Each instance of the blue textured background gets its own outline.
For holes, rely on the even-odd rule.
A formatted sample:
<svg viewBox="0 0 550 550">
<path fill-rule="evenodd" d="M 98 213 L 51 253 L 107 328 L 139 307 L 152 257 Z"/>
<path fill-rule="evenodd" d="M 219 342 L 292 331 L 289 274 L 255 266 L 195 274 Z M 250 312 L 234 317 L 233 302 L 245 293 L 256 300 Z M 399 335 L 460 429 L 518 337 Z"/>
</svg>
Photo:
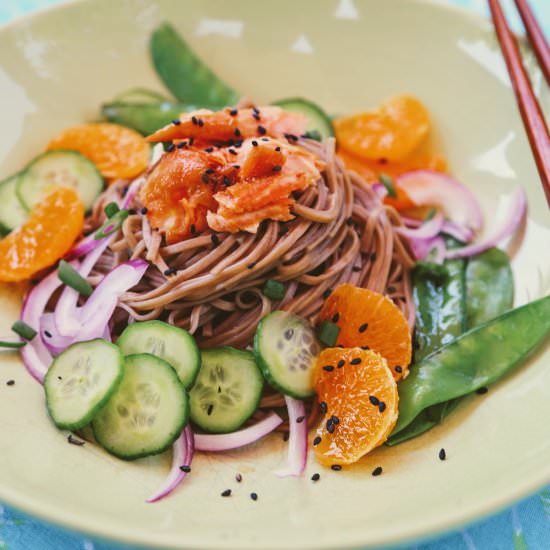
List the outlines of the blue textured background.
<svg viewBox="0 0 550 550">
<path fill-rule="evenodd" d="M 538 494 L 489 519 L 428 543 L 410 547 L 408 550 L 545 550 L 550 549 L 550 486 Z M 0 504 L 0 550 L 115 550 L 123 547 L 89 540 L 76 533 L 69 532 L 36 520 Z M 0 0 L 0 24 L 20 15 L 41 7 L 58 3 L 63 0 Z M 550 0 L 530 0 L 532 5 L 544 27 L 546 34 L 550 37 Z M 483 13 L 488 14 L 486 0 L 446 0 L 450 3 L 462 6 Z M 522 31 L 522 25 L 514 9 L 512 0 L 502 0 L 515 30 Z"/>
</svg>

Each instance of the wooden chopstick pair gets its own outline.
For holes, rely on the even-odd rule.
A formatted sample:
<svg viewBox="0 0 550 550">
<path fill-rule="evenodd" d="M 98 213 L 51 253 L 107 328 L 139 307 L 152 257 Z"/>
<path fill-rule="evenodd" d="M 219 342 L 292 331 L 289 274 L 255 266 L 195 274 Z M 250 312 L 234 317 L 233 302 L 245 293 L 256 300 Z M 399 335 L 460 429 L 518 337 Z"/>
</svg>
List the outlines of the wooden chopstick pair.
<svg viewBox="0 0 550 550">
<path fill-rule="evenodd" d="M 508 24 L 499 0 L 488 0 L 495 29 L 508 70 L 521 114 L 541 179 L 547 201 L 550 208 L 550 137 L 548 127 L 522 62 L 521 55 L 515 38 Z M 547 82 L 550 86 L 550 47 L 536 18 L 529 6 L 527 0 L 514 0 L 523 21 L 527 33 Z"/>
</svg>

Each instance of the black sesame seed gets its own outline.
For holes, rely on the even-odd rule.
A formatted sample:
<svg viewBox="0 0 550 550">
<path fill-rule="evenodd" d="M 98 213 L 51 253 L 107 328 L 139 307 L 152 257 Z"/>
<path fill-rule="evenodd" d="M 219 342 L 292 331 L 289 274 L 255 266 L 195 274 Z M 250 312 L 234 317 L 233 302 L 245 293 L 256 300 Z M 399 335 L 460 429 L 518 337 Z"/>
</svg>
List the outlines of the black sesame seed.
<svg viewBox="0 0 550 550">
<path fill-rule="evenodd" d="M 374 477 L 381 475 L 383 471 L 383 469 L 381 466 L 377 466 L 372 472 L 372 476 L 376 476 Z"/>
<path fill-rule="evenodd" d="M 144 208 L 141 208 L 140 212 L 142 215 L 146 215 L 148 211 L 148 208 L 146 207 L 142 207 Z"/>
<path fill-rule="evenodd" d="M 286 431 L 283 435 L 283 441 L 287 442 L 289 440 L 290 434 L 287 432 Z"/>
<path fill-rule="evenodd" d="M 477 395 L 478 394 L 481 395 L 485 394 L 489 391 L 487 387 L 481 387 L 476 390 Z"/>
<path fill-rule="evenodd" d="M 238 483 L 242 482 L 242 478 L 243 479 L 241 474 L 239 473 L 237 473 L 235 477 L 235 479 Z"/>
<path fill-rule="evenodd" d="M 446 452 L 444 448 L 441 448 L 438 455 L 439 459 L 442 461 L 446 460 Z"/>
<path fill-rule="evenodd" d="M 49 331 L 45 330 L 44 329 L 44 334 L 46 337 L 51 338 L 52 336 L 52 335 Z"/>
<path fill-rule="evenodd" d="M 371 262 L 374 262 L 376 260 L 377 256 L 376 252 L 372 252 L 372 255 L 371 253 L 370 258 Z"/>
<path fill-rule="evenodd" d="M 332 291 L 331 289 L 328 289 L 324 291 L 322 295 L 324 299 L 326 299 L 331 295 Z"/>
<path fill-rule="evenodd" d="M 388 286 L 387 288 L 387 292 L 391 294 L 396 292 L 396 287 L 392 286 Z"/>
<path fill-rule="evenodd" d="M 335 471 L 339 471 L 342 470 L 342 466 L 337 464 L 335 464 L 331 466 L 331 469 Z"/>
<path fill-rule="evenodd" d="M 136 209 L 131 208 L 131 209 L 128 210 L 128 214 L 131 215 L 135 215 L 137 213 Z"/>
<path fill-rule="evenodd" d="M 361 346 L 361 349 L 366 350 L 370 350 L 370 347 L 367 345 L 363 345 L 365 346 Z"/>
<path fill-rule="evenodd" d="M 167 276 L 174 274 L 177 270 L 175 268 L 171 267 L 164 271 L 164 275 Z"/>
<path fill-rule="evenodd" d="M 233 167 L 234 168 L 238 170 L 239 168 L 240 170 L 240 165 L 236 164 L 234 164 Z"/>
<path fill-rule="evenodd" d="M 332 320 L 333 323 L 337 323 L 339 320 L 340 316 L 338 312 L 333 315 Z"/>
<path fill-rule="evenodd" d="M 353 223 L 353 219 L 352 217 L 348 217 L 346 220 L 346 224 L 349 226 L 351 226 Z"/>
<path fill-rule="evenodd" d="M 196 125 L 198 124 L 198 122 L 197 118 L 194 116 L 193 115 L 191 119 L 193 124 Z"/>
<path fill-rule="evenodd" d="M 192 146 L 194 142 L 194 138 L 192 136 L 189 140 L 189 146 Z"/>
<path fill-rule="evenodd" d="M 273 165 L 272 171 L 275 172 L 280 172 L 282 170 L 282 166 L 278 165 L 274 166 Z"/>
<path fill-rule="evenodd" d="M 278 145 L 275 149 L 276 152 L 280 152 L 281 151 L 281 147 L 279 146 Z"/>
<path fill-rule="evenodd" d="M 240 148 L 242 146 L 243 142 L 243 140 L 237 140 L 234 145 L 235 147 Z"/>
<path fill-rule="evenodd" d="M 83 446 L 85 443 L 85 441 L 79 439 L 74 437 L 72 434 L 69 434 L 67 440 L 70 444 L 78 446 Z"/>
<path fill-rule="evenodd" d="M 214 404 L 209 404 L 207 411 L 207 415 L 210 416 L 212 414 L 214 406 L 212 405 Z"/>
<path fill-rule="evenodd" d="M 202 118 L 200 118 L 199 117 L 198 122 L 199 127 L 202 127 L 204 124 L 204 122 Z"/>
<path fill-rule="evenodd" d="M 260 114 L 260 110 L 255 106 L 253 106 L 252 109 L 253 113 L 258 114 Z"/>
<path fill-rule="evenodd" d="M 221 494 L 222 497 L 227 497 L 231 496 L 232 491 L 230 490 L 232 489 L 225 489 Z"/>
<path fill-rule="evenodd" d="M 284 333 L 284 338 L 289 341 L 291 340 L 294 334 L 294 329 L 290 328 L 288 329 L 286 329 Z"/>
<path fill-rule="evenodd" d="M 261 119 L 260 115 L 256 113 L 251 114 L 256 121 L 260 121 Z"/>
<path fill-rule="evenodd" d="M 219 245 L 220 241 L 218 236 L 214 234 L 212 234 L 211 237 L 212 244 L 216 246 Z"/>
<path fill-rule="evenodd" d="M 251 142 L 253 147 L 257 147 L 258 146 L 258 142 L 256 140 L 252 140 L 252 142 Z"/>
<path fill-rule="evenodd" d="M 62 380 L 62 377 L 61 376 L 57 376 L 58 379 L 61 380 Z"/>
<path fill-rule="evenodd" d="M 266 132 L 266 128 L 260 125 L 258 125 L 257 130 L 260 135 L 265 135 L 267 131 Z"/>
<path fill-rule="evenodd" d="M 396 367 L 395 365 L 395 371 L 398 373 L 402 373 L 402 369 L 403 370 L 401 366 L 397 365 Z"/>
<path fill-rule="evenodd" d="M 178 119 L 173 119 L 172 122 L 173 125 L 177 125 L 176 126 L 181 124 L 181 121 Z"/>
<path fill-rule="evenodd" d="M 343 344 L 339 344 L 335 347 L 341 348 L 339 349 L 344 349 L 344 345 Z"/>
<path fill-rule="evenodd" d="M 232 116 L 236 116 L 238 113 L 238 109 L 231 109 L 229 112 L 230 115 Z"/>
<path fill-rule="evenodd" d="M 168 152 L 172 152 L 175 148 L 175 144 L 171 142 L 165 145 L 165 151 Z"/>
<path fill-rule="evenodd" d="M 196 228 L 195 224 L 191 224 L 190 229 L 191 234 L 196 234 Z"/>
<path fill-rule="evenodd" d="M 313 441 L 313 445 L 316 446 L 321 443 L 321 439 L 322 440 L 320 436 L 316 436 Z"/>
<path fill-rule="evenodd" d="M 335 426 L 331 419 L 328 419 L 326 423 L 326 428 L 328 432 L 328 433 L 332 434 L 335 430 Z"/>
<path fill-rule="evenodd" d="M 370 397 L 369 395 L 369 400 L 373 406 L 379 406 L 380 402 L 378 398 L 376 396 L 372 395 Z"/>
<path fill-rule="evenodd" d="M 224 175 L 223 177 L 223 181 L 224 185 L 228 186 L 231 185 L 231 181 L 228 176 Z"/>
<path fill-rule="evenodd" d="M 306 416 L 301 416 L 296 419 L 297 424 L 298 423 L 302 423 L 304 421 L 305 417 Z"/>
<path fill-rule="evenodd" d="M 327 366 L 323 366 L 323 370 L 327 371 L 328 372 L 332 372 L 334 370 L 334 366 L 330 365 L 325 365 Z"/>
<path fill-rule="evenodd" d="M 311 476 L 311 480 L 315 482 L 319 480 L 320 479 L 320 475 L 319 473 L 315 473 Z"/>
<path fill-rule="evenodd" d="M 203 173 L 201 176 L 202 181 L 205 183 L 209 183 L 209 177 L 207 173 Z"/>
<path fill-rule="evenodd" d="M 187 146 L 187 142 L 185 141 L 183 141 L 179 143 L 177 147 L 179 148 L 177 149 L 181 149 Z"/>
<path fill-rule="evenodd" d="M 361 363 L 361 358 L 358 357 L 353 359 L 350 362 L 351 365 L 356 365 Z"/>
<path fill-rule="evenodd" d="M 239 128 L 235 128 L 234 132 L 235 136 L 239 137 L 241 136 L 241 132 L 240 132 Z"/>
<path fill-rule="evenodd" d="M 378 406 L 380 412 L 382 413 L 386 410 L 386 406 L 385 402 L 381 401 Z"/>
<path fill-rule="evenodd" d="M 183 472 L 187 473 L 191 472 L 191 467 L 188 465 L 183 465 L 178 468 Z"/>
<path fill-rule="evenodd" d="M 328 406 L 326 402 L 324 402 L 324 401 L 320 403 L 320 409 L 323 414 L 326 414 L 328 410 Z"/>
<path fill-rule="evenodd" d="M 249 264 L 248 263 L 247 269 L 252 269 L 256 266 L 257 262 L 253 262 Z"/>
<path fill-rule="evenodd" d="M 211 153 L 215 150 L 214 149 L 213 147 L 207 147 L 206 149 L 205 147 L 205 152 L 210 153 Z"/>
<path fill-rule="evenodd" d="M 215 172 L 214 170 L 209 168 L 210 169 L 206 169 L 205 172 L 206 174 L 210 175 L 214 173 Z"/>
<path fill-rule="evenodd" d="M 345 364 L 345 360 L 341 359 L 337 364 L 338 369 L 339 368 L 342 368 Z"/>
<path fill-rule="evenodd" d="M 331 418 L 332 422 L 336 425 L 339 424 L 340 420 L 339 419 L 336 415 L 333 415 Z"/>
<path fill-rule="evenodd" d="M 257 493 L 253 492 L 251 494 L 250 492 L 250 497 L 253 501 L 257 501 L 258 500 L 258 496 Z"/>
<path fill-rule="evenodd" d="M 269 140 L 269 138 L 265 137 L 264 137 L 260 139 L 262 140 L 260 141 L 268 142 Z"/>
<path fill-rule="evenodd" d="M 365 332 L 368 327 L 368 323 L 366 323 L 362 324 L 359 328 L 359 332 L 361 333 Z"/>
<path fill-rule="evenodd" d="M 8 380 L 6 383 L 7 386 L 11 386 L 15 385 L 15 380 L 11 379 L 12 380 Z"/>
<path fill-rule="evenodd" d="M 227 142 L 227 146 L 230 147 L 234 145 L 235 143 L 236 142 L 232 139 L 229 139 Z"/>
<path fill-rule="evenodd" d="M 296 135 L 288 133 L 284 134 L 284 136 L 288 139 L 286 140 L 294 141 L 298 141 L 298 137 Z"/>
<path fill-rule="evenodd" d="M 228 152 L 233 155 L 237 155 L 239 153 L 234 149 L 230 148 L 229 147 Z"/>
<path fill-rule="evenodd" d="M 361 266 L 353 266 L 352 271 L 355 272 L 360 272 L 362 270 Z"/>
</svg>

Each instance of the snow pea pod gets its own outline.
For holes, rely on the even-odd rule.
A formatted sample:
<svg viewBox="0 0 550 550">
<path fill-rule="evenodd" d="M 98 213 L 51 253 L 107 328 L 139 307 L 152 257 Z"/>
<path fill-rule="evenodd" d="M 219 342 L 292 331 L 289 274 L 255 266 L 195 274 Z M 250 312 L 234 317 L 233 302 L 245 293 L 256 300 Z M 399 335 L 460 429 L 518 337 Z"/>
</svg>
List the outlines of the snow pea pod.
<svg viewBox="0 0 550 550">
<path fill-rule="evenodd" d="M 399 433 L 406 427 L 426 408 L 470 393 L 501 378 L 515 366 L 523 360 L 543 341 L 550 330 L 550 295 L 505 313 L 495 319 L 469 331 L 425 358 L 412 370 L 408 378 L 399 384 L 399 418 L 393 434 Z"/>
<path fill-rule="evenodd" d="M 179 101 L 202 105 L 213 105 L 219 108 L 236 103 L 239 99 L 240 95 L 216 76 L 212 70 L 202 62 L 183 39 L 170 24 L 164 23 L 155 30 L 151 38 L 150 49 L 153 63 L 158 74 L 168 88 Z"/>
<path fill-rule="evenodd" d="M 501 249 L 493 248 L 479 255 L 469 259 L 466 269 L 466 322 L 467 328 L 472 328 L 494 318 L 512 308 L 514 288 L 513 276 L 508 256 Z"/>
</svg>

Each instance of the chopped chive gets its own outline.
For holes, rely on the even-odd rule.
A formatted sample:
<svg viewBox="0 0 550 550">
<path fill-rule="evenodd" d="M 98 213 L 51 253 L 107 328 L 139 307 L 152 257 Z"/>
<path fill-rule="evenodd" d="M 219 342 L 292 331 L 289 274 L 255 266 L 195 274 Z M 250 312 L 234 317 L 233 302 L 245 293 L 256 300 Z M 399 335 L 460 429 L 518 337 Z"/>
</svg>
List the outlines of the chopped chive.
<svg viewBox="0 0 550 550">
<path fill-rule="evenodd" d="M 89 296 L 93 293 L 93 288 L 70 264 L 63 260 L 61 260 L 58 269 L 58 277 L 61 281 L 81 294 L 85 296 Z"/>
<path fill-rule="evenodd" d="M 117 231 L 122 225 L 125 220 L 128 216 L 130 212 L 126 209 L 122 209 L 124 210 L 120 210 L 106 221 L 97 231 L 94 238 L 97 240 L 101 239 L 110 235 Z"/>
<path fill-rule="evenodd" d="M 285 291 L 285 287 L 281 282 L 273 280 L 267 280 L 264 285 L 263 290 L 263 294 L 268 298 L 275 300 L 280 300 L 284 297 Z"/>
<path fill-rule="evenodd" d="M 120 210 L 118 204 L 115 202 L 110 202 L 105 206 L 104 211 L 107 218 L 111 218 L 113 216 Z"/>
<path fill-rule="evenodd" d="M 386 189 L 388 193 L 388 196 L 392 198 L 397 198 L 397 194 L 393 181 L 390 177 L 385 174 L 381 173 L 380 175 L 379 173 L 379 179 Z"/>
<path fill-rule="evenodd" d="M 428 212 L 424 219 L 424 222 L 431 221 L 429 220 L 433 219 L 437 212 L 438 211 L 434 208 L 431 208 Z"/>
<path fill-rule="evenodd" d="M 3 348 L 18 349 L 26 345 L 26 342 L 22 341 L 8 341 L 0 340 L 0 348 Z"/>
<path fill-rule="evenodd" d="M 14 322 L 11 328 L 11 330 L 23 338 L 27 340 L 31 340 L 38 334 L 34 329 L 24 322 L 19 320 Z"/>
<path fill-rule="evenodd" d="M 336 342 L 339 335 L 340 329 L 334 322 L 329 321 L 325 320 L 322 324 L 318 333 L 318 337 L 321 342 L 328 346 L 334 346 Z"/>
</svg>

